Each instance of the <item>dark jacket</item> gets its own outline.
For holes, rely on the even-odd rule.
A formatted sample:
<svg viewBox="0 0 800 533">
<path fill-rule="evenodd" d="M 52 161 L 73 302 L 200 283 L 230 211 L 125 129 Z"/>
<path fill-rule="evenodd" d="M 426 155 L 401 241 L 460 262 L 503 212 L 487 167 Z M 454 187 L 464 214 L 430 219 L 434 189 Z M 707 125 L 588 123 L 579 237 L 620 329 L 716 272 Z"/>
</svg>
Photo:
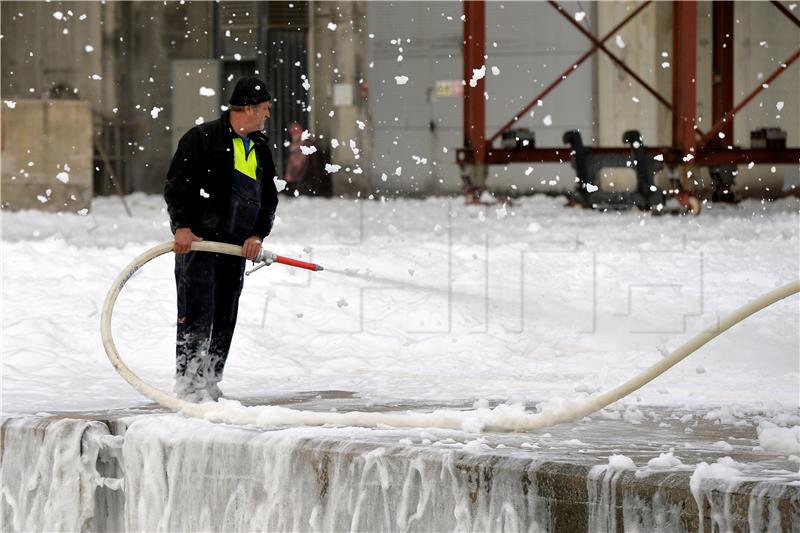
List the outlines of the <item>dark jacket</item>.
<svg viewBox="0 0 800 533">
<path fill-rule="evenodd" d="M 219 119 L 201 124 L 190 129 L 181 139 L 172 160 L 165 183 L 164 194 L 170 217 L 173 234 L 179 227 L 189 227 L 195 235 L 207 240 L 226 240 L 224 229 L 229 217 L 234 174 L 234 160 L 232 141 L 235 135 L 230 125 L 228 111 Z M 254 144 L 259 168 L 258 175 L 261 182 L 261 204 L 252 234 L 265 238 L 272 229 L 278 198 L 273 178 L 276 173 L 267 138 L 262 132 L 252 132 L 248 136 Z"/>
</svg>

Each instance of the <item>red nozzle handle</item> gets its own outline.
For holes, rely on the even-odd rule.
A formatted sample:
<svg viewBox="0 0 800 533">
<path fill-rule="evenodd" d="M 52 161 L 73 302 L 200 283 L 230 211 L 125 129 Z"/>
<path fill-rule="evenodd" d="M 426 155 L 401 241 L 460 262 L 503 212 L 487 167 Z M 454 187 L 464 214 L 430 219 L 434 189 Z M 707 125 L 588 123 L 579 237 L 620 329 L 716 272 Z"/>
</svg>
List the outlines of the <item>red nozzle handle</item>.
<svg viewBox="0 0 800 533">
<path fill-rule="evenodd" d="M 275 262 L 295 267 L 306 269 L 313 271 L 322 271 L 323 267 L 319 265 L 282 256 L 277 255 L 275 261 Z"/>
</svg>

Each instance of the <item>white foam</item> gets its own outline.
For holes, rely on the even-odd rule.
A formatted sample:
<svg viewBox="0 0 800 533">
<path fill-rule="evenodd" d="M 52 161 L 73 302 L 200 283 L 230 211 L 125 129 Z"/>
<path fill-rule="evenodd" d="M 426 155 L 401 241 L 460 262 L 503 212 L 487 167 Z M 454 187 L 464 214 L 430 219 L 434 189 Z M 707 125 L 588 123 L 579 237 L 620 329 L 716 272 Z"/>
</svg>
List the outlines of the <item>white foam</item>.
<svg viewBox="0 0 800 533">
<path fill-rule="evenodd" d="M 369 201 L 282 199 L 275 228 L 264 244 L 275 253 L 303 258 L 303 247 L 313 247 L 315 261 L 326 267 L 367 271 L 370 279 L 298 271 L 274 264 L 246 278 L 235 336 L 222 389 L 234 398 L 265 397 L 311 390 L 346 390 L 372 401 L 392 398 L 439 401 L 485 398 L 547 403 L 541 411 L 559 410 L 558 400 L 608 390 L 661 358 L 657 347 L 671 350 L 725 313 L 798 275 L 798 213 L 796 200 L 748 202 L 703 213 L 699 218 L 663 217 L 639 226 L 642 215 L 632 212 L 620 216 L 563 209 L 559 198 L 519 198 L 500 219 L 485 210 L 446 199 Z M 112 280 L 133 257 L 171 237 L 165 203 L 161 197 L 136 194 L 125 197 L 135 216 L 128 218 L 118 197 L 96 198 L 89 213 L 60 215 L 38 211 L 2 212 L 2 349 L 4 409 L 5 413 L 129 407 L 147 402 L 118 376 L 105 357 L 99 333 L 99 311 Z M 632 422 L 639 405 L 722 406 L 708 415 L 710 421 L 751 426 L 761 417 L 780 426 L 799 426 L 797 395 L 800 341 L 792 332 L 800 319 L 796 296 L 748 318 L 637 393 L 641 401 L 621 404 Z M 149 263 L 128 282 L 114 311 L 113 333 L 123 359 L 146 382 L 171 391 L 174 371 L 175 292 L 172 257 L 165 256 Z M 520 428 L 542 414 L 504 406 L 470 419 L 480 427 L 505 418 Z M 619 316 L 628 307 L 627 288 L 654 279 L 680 288 L 632 292 L 630 316 Z M 461 427 L 465 416 L 441 415 Z M 700 272 L 702 262 L 703 283 L 686 271 Z M 414 281 L 405 286 L 387 280 Z M 707 373 L 693 371 L 699 363 Z"/>
</svg>

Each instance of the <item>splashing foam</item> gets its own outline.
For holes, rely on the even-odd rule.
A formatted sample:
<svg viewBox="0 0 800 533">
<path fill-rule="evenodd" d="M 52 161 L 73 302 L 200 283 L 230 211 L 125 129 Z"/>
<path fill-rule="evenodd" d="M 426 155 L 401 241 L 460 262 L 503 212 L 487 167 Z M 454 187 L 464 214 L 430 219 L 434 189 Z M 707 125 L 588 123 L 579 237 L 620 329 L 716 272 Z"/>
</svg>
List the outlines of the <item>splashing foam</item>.
<svg viewBox="0 0 800 533">
<path fill-rule="evenodd" d="M 576 419 L 585 414 L 588 404 L 585 400 L 551 400 L 540 413 L 525 412 L 525 406 L 518 404 L 502 404 L 492 408 L 481 408 L 470 410 L 441 409 L 426 413 L 413 412 L 397 413 L 384 413 L 355 411 L 343 413 L 296 410 L 278 406 L 243 406 L 239 401 L 221 399 L 216 403 L 194 404 L 180 412 L 185 415 L 204 419 L 208 421 L 265 428 L 290 425 L 320 426 L 393 427 L 398 428 L 421 427 L 459 430 L 472 433 L 487 431 L 508 431 L 515 432 L 535 430 Z"/>
</svg>

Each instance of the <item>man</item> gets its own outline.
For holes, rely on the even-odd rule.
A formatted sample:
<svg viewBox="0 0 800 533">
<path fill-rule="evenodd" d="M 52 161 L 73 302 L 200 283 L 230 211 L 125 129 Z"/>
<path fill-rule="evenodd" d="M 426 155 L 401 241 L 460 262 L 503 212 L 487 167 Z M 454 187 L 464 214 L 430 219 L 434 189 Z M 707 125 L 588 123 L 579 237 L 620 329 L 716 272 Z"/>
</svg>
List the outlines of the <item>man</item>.
<svg viewBox="0 0 800 533">
<path fill-rule="evenodd" d="M 284 175 L 286 183 L 284 194 L 295 196 L 303 195 L 324 196 L 332 196 L 330 180 L 324 170 L 326 154 L 322 148 L 315 146 L 314 142 L 309 139 L 303 140 L 303 127 L 297 123 L 292 123 L 288 129 L 291 142 L 289 146 Z M 308 155 L 303 152 L 303 147 L 314 147 L 315 151 Z"/>
<path fill-rule="evenodd" d="M 288 129 L 290 140 L 284 174 L 284 179 L 286 183 L 285 193 L 297 195 L 302 193 L 302 189 L 303 183 L 307 174 L 309 163 L 309 155 L 307 155 L 301 150 L 301 146 L 308 146 L 312 143 L 302 139 L 303 127 L 297 123 L 292 123 Z"/>
<path fill-rule="evenodd" d="M 271 98 L 263 80 L 251 77 L 239 79 L 231 95 L 229 108 L 219 119 L 193 127 L 180 140 L 167 175 L 164 193 L 174 235 L 175 269 L 178 315 L 177 323 L 175 391 L 178 397 L 192 402 L 215 401 L 222 395 L 219 387 L 237 319 L 239 297 L 243 286 L 244 258 L 225 254 L 190 251 L 192 243 L 203 239 L 242 245 L 245 258 L 252 259 L 259 253 L 262 241 L 271 231 L 278 199 L 274 181 L 275 167 L 263 128 L 270 115 Z"/>
</svg>

